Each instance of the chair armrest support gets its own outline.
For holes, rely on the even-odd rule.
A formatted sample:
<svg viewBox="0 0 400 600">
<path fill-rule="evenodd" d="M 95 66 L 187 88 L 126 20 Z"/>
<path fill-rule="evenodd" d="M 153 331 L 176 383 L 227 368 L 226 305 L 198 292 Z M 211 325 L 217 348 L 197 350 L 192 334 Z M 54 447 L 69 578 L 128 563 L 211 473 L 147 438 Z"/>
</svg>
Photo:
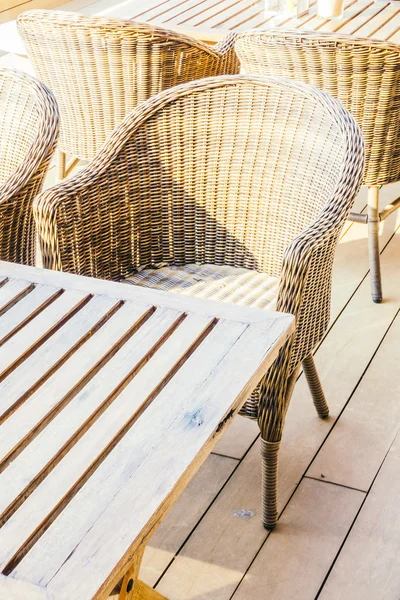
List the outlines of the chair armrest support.
<svg viewBox="0 0 400 600">
<path fill-rule="evenodd" d="M 228 52 L 234 49 L 236 39 L 239 34 L 232 31 L 223 37 L 213 48 L 214 51 L 222 56 L 224 56 Z"/>
<path fill-rule="evenodd" d="M 291 342 L 290 373 L 294 370 L 299 363 L 311 353 L 315 346 L 322 338 L 327 329 L 330 317 L 332 270 L 334 255 L 339 235 L 342 229 L 342 223 L 329 223 L 329 218 L 324 220 L 320 218 L 315 221 L 292 241 L 284 253 L 281 275 L 281 280 L 276 310 L 296 315 L 296 330 Z"/>
</svg>

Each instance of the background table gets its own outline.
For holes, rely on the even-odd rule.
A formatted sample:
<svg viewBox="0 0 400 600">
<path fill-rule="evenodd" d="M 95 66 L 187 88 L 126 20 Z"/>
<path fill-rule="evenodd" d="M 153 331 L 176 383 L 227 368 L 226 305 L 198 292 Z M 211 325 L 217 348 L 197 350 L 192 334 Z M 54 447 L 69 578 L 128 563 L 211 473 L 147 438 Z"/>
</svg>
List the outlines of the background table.
<svg viewBox="0 0 400 600">
<path fill-rule="evenodd" d="M 82 0 L 72 0 L 55 8 L 58 10 L 74 11 L 88 15 L 100 15 L 125 19 L 134 19 L 151 22 L 168 28 L 186 33 L 209 43 L 215 43 L 230 30 L 242 31 L 250 29 L 264 29 L 278 27 L 290 29 L 316 30 L 349 34 L 400 43 L 400 1 L 389 2 L 369 0 L 345 0 L 344 18 L 337 20 L 322 19 L 316 16 L 316 2 L 311 1 L 310 13 L 298 19 L 282 16 L 273 18 L 265 16 L 264 0 Z M 25 55 L 25 49 L 17 33 L 14 20 L 0 25 L 0 57 L 2 51 L 16 54 Z M 13 55 L 3 57 L 3 64 L 24 70 L 26 66 Z M 46 7 L 46 0 L 37 0 L 37 7 Z M 9 19 L 15 18 L 17 13 L 10 13 Z M 26 9 L 23 4 L 18 11 L 22 12 Z"/>
<path fill-rule="evenodd" d="M 122 3 L 112 6 L 110 0 L 100 0 L 86 7 L 75 9 L 81 12 L 94 11 L 117 17 L 149 21 L 175 29 L 182 29 L 207 41 L 216 41 L 229 30 L 243 31 L 249 29 L 262 29 L 280 27 L 291 29 L 318 30 L 328 32 L 337 32 L 400 43 L 400 2 L 375 2 L 371 0 L 345 0 L 344 18 L 337 20 L 322 19 L 316 16 L 316 2 L 312 3 L 309 14 L 298 19 L 285 16 L 275 17 L 265 17 L 264 2 L 249 0 L 152 0 L 144 2 Z"/>
<path fill-rule="evenodd" d="M 135 581 L 145 543 L 211 450 L 276 356 L 293 329 L 293 316 L 192 298 L 174 294 L 0 262 L 0 598 L 10 600 L 83 600 L 106 597 L 120 577 L 129 571 L 120 597 L 125 599 L 129 580 Z M 162 598 L 141 582 L 139 595 L 128 598 Z"/>
</svg>

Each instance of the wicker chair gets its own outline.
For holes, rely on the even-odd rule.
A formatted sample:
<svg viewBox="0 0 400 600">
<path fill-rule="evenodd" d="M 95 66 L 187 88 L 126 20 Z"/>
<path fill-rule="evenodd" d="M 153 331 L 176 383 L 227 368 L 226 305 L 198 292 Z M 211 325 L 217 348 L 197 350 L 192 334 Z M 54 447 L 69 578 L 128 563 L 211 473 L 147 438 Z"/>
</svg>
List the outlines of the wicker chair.
<svg viewBox="0 0 400 600">
<path fill-rule="evenodd" d="M 379 223 L 400 207 L 400 197 L 379 212 L 379 191 L 382 185 L 400 181 L 400 46 L 389 43 L 335 34 L 293 31 L 272 30 L 261 32 L 251 32 L 240 35 L 235 47 L 245 73 L 285 77 L 317 86 L 341 101 L 360 125 L 366 144 L 366 162 L 363 182 L 368 188 L 368 214 L 350 213 L 350 220 L 368 224 L 369 257 L 371 278 L 372 300 L 378 303 L 382 301 L 382 291 L 379 246 Z"/>
<path fill-rule="evenodd" d="M 18 17 L 18 30 L 25 43 L 29 57 L 39 78 L 54 92 L 60 108 L 61 118 L 61 128 L 59 150 L 59 179 L 66 177 L 80 160 L 94 157 L 113 130 L 133 108 L 163 90 L 181 83 L 216 75 L 239 73 L 239 63 L 234 50 L 234 40 L 237 34 L 230 33 L 213 48 L 192 38 L 145 23 L 98 17 L 87 17 L 74 13 L 40 10 L 33 10 L 24 13 Z M 66 159 L 67 155 L 75 157 L 67 167 Z"/>
<path fill-rule="evenodd" d="M 263 524 L 273 529 L 277 518 L 277 456 L 287 407 L 301 362 L 304 367 L 320 417 L 329 415 L 311 352 L 324 333 L 329 322 L 332 261 L 338 237 L 360 185 L 363 169 L 363 140 L 357 124 L 339 102 L 309 86 L 271 78 L 248 76 L 224 76 L 188 83 L 165 91 L 135 109 L 115 131 L 101 151 L 83 171 L 42 194 L 35 202 L 34 211 L 46 267 L 113 280 L 124 278 L 134 284 L 234 303 L 289 312 L 297 316 L 296 334 L 287 344 L 241 412 L 258 420 L 262 438 L 263 474 Z"/>
<path fill-rule="evenodd" d="M 35 260 L 35 231 L 32 207 L 33 200 L 41 188 L 57 143 L 59 122 L 58 109 L 54 98 L 50 91 L 37 80 L 21 72 L 14 70 L 0 67 L 0 259 L 20 263 L 33 265 Z"/>
</svg>

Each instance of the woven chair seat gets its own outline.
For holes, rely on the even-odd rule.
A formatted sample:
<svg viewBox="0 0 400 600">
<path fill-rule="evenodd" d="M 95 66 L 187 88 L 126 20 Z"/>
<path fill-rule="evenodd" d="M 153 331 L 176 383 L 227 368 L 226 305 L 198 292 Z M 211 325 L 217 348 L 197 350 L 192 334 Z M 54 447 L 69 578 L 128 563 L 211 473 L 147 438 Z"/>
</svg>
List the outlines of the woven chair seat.
<svg viewBox="0 0 400 600">
<path fill-rule="evenodd" d="M 241 305 L 274 310 L 279 284 L 279 277 L 243 268 L 238 268 L 230 266 L 220 266 L 209 264 L 189 264 L 181 266 L 162 264 L 153 268 L 145 268 L 122 280 L 126 283 L 193 296 Z"/>
</svg>

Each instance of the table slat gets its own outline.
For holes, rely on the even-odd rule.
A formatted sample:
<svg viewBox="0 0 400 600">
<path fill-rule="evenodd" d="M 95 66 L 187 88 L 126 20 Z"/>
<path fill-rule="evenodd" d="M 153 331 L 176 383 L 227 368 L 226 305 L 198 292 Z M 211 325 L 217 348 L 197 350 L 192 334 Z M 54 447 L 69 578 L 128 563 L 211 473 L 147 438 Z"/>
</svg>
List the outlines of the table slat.
<svg viewBox="0 0 400 600">
<path fill-rule="evenodd" d="M 213 16 L 220 10 L 230 6 L 236 0 L 224 0 L 220 3 L 216 0 L 204 0 L 203 2 L 199 2 L 199 0 L 189 0 L 183 4 L 179 3 L 173 10 L 170 9 L 168 14 L 161 15 L 158 18 L 163 20 L 166 26 L 173 24 L 179 25 L 192 19 L 196 19 L 200 22 L 202 22 L 209 17 Z M 191 26 L 194 26 L 192 22 Z"/>
<path fill-rule="evenodd" d="M 238 1 L 240 2 L 231 2 L 231 6 L 222 12 L 208 19 L 204 22 L 204 26 L 212 28 L 215 27 L 223 27 L 224 30 L 233 29 L 235 28 L 235 22 L 244 20 L 237 16 L 244 14 L 250 10 L 255 10 L 251 6 L 257 3 L 256 0 L 243 2 L 243 0 Z M 185 24 L 190 25 L 195 22 L 191 20 Z"/>
<path fill-rule="evenodd" d="M 0 317 L 0 345 L 2 344 L 22 327 L 31 319 L 33 318 L 42 310 L 55 298 L 62 293 L 62 289 L 51 286 L 38 285 L 28 294 L 7 310 L 7 312 Z"/>
<path fill-rule="evenodd" d="M 33 287 L 32 283 L 26 281 L 15 279 L 11 279 L 1 284 L 0 291 L 0 314 L 2 314 L 8 309 L 20 298 L 34 288 Z M 2 282 L 5 281 L 3 277 Z"/>
<path fill-rule="evenodd" d="M 400 44 L 400 28 L 387 40 L 393 43 Z"/>
<path fill-rule="evenodd" d="M 30 442 L 29 449 L 13 462 L 0 477 L 0 488 L 5 491 L 0 500 L 0 522 L 8 505 L 24 488 L 17 488 L 21 484 L 27 485 L 34 476 L 29 470 L 32 464 L 39 464 L 41 455 L 46 455 L 47 449 L 36 440 L 32 442 L 33 438 L 48 420 L 79 392 L 108 360 L 119 360 L 112 357 L 117 353 L 120 357 L 122 346 L 136 330 L 150 312 L 127 302 L 65 362 L 51 376 L 39 389 L 35 392 L 2 424 L 0 440 L 0 470 L 4 469 L 5 463 L 13 453 Z M 19 466 L 22 461 L 26 461 L 24 470 Z M 79 403 L 79 397 L 73 401 Z M 61 443 L 59 438 L 54 442 Z M 45 467 L 46 461 L 40 467 Z M 39 436 L 41 441 L 44 436 Z M 66 408 L 62 415 L 66 414 Z M 36 473 L 40 471 L 39 466 Z"/>
<path fill-rule="evenodd" d="M 0 564 L 2 570 L 17 551 L 48 516 L 57 504 L 62 501 L 75 485 L 96 463 L 125 426 L 134 418 L 136 412 L 142 409 L 152 393 L 180 360 L 187 350 L 210 323 L 210 318 L 194 316 L 187 317 L 170 337 L 165 341 L 161 352 L 156 352 L 136 375 L 130 383 L 116 398 L 112 398 L 122 382 L 165 335 L 173 325 L 181 320 L 181 314 L 161 308 L 139 330 L 116 355 L 114 360 L 110 361 L 68 407 L 61 412 L 58 419 L 50 425 L 50 436 L 54 430 L 63 436 L 70 409 L 80 411 L 73 418 L 75 422 L 110 398 L 114 400 L 105 412 L 101 413 L 91 426 L 70 450 L 67 456 L 59 461 L 48 476 L 0 530 Z M 116 493 L 111 481 L 120 474 L 120 465 L 116 464 L 114 472 L 109 474 L 109 480 L 102 485 L 102 494 L 93 510 L 99 510 L 110 496 Z M 41 439 L 46 439 L 47 434 L 45 429 L 41 435 Z M 79 535 L 79 530 L 76 522 L 73 529 Z M 45 572 L 50 572 L 47 564 Z M 25 463 L 21 460 L 22 469 Z"/>
<path fill-rule="evenodd" d="M 396 24 L 396 17 L 400 11 L 396 3 L 378 2 L 371 0 L 351 0 L 346 3 L 343 19 L 326 19 L 318 17 L 316 13 L 316 3 L 311 3 L 309 13 L 300 18 L 291 18 L 286 15 L 270 16 L 266 13 L 263 2 L 255 0 L 194 0 L 154 1 L 144 9 L 136 0 L 108 10 L 110 16 L 115 16 L 150 21 L 162 26 L 174 28 L 184 31 L 186 27 L 188 32 L 198 38 L 202 37 L 215 40 L 214 35 L 221 37 L 230 30 L 267 29 L 281 27 L 292 29 L 317 30 L 327 32 L 334 32 L 378 39 L 387 40 L 391 37 L 396 41 L 400 26 Z"/>
<path fill-rule="evenodd" d="M 268 21 L 266 27 L 263 26 L 262 29 L 266 28 L 269 29 L 282 28 L 287 30 L 304 28 L 305 29 L 309 29 L 309 24 L 316 16 L 317 7 L 316 2 L 310 4 L 309 12 L 301 17 L 297 18 L 298 17 L 292 18 L 286 15 L 282 15 L 275 17 L 272 21 Z"/>
<path fill-rule="evenodd" d="M 151 19 L 163 17 L 163 21 L 167 18 L 171 10 L 180 5 L 186 4 L 186 2 L 175 2 L 172 6 L 170 2 L 154 2 L 151 6 L 147 3 L 144 5 L 138 6 L 133 15 L 132 18 L 133 19 L 149 22 L 153 20 Z"/>
<path fill-rule="evenodd" d="M 228 21 L 223 20 L 216 26 L 221 27 L 226 27 L 231 30 L 244 31 L 252 28 L 254 23 L 258 23 L 264 21 L 264 11 L 260 9 L 259 5 L 255 4 L 242 12 L 227 20 Z"/>
<path fill-rule="evenodd" d="M 1 599 L 4 600 L 19 600 L 23 599 L 30 600 L 49 600 L 45 589 L 35 585 L 5 577 L 4 575 L 0 574 L 0 589 L 2 594 Z"/>
<path fill-rule="evenodd" d="M 6 418 L 26 397 L 48 377 L 61 361 L 65 360 L 71 352 L 91 334 L 119 305 L 118 301 L 105 297 L 95 297 L 82 307 L 82 297 L 80 293 L 67 291 L 63 294 L 26 326 L 0 348 L 0 364 L 4 373 L 8 366 L 18 363 L 21 355 L 28 355 L 0 384 L 0 422 Z M 81 307 L 70 319 L 65 321 L 77 307 Z M 45 342 L 39 344 L 46 337 Z M 49 336 L 49 332 L 54 334 Z"/>
<path fill-rule="evenodd" d="M 384 41 L 391 41 L 390 39 L 396 32 L 400 30 L 400 23 L 397 17 L 400 11 L 400 8 L 399 11 L 395 13 L 393 13 L 391 18 L 375 32 L 374 32 L 372 36 L 374 39 L 378 39 Z M 390 6 L 394 8 L 396 5 L 392 3 Z M 388 10 L 387 8 L 385 12 Z"/>
<path fill-rule="evenodd" d="M 359 35 L 358 31 L 361 27 L 370 22 L 370 20 L 382 11 L 383 7 L 378 3 L 374 2 L 372 5 L 367 7 L 362 13 L 355 16 L 339 29 L 340 33 L 345 34 L 345 35 L 349 34 Z"/>
<path fill-rule="evenodd" d="M 208 453 L 207 444 L 213 445 L 216 429 L 220 435 L 238 407 L 247 397 L 254 384 L 254 367 L 250 358 L 246 354 L 252 335 L 248 328 L 244 330 L 225 322 L 218 325 L 197 350 L 195 363 L 201 371 L 193 381 L 193 364 L 195 355 L 185 363 L 175 377 L 129 432 L 64 512 L 48 531 L 47 543 L 34 549 L 37 561 L 41 552 L 56 551 L 54 543 L 60 532 L 59 526 L 63 530 L 74 514 L 88 519 L 90 502 L 95 489 L 102 486 L 107 472 L 113 471 L 114 465 L 124 462 L 131 475 L 124 486 L 118 485 L 119 492 L 91 527 L 87 528 L 93 517 L 86 521 L 87 534 L 71 554 L 63 555 L 67 560 L 48 585 L 49 590 L 61 590 L 60 600 L 77 600 L 78 596 L 73 589 L 71 575 L 79 565 L 83 592 L 89 597 L 98 590 L 98 586 L 110 576 L 110 565 L 120 563 L 123 572 L 129 552 L 140 542 L 145 530 L 151 529 L 173 499 L 173 493 L 178 481 L 182 481 L 182 472 L 189 479 L 198 468 Z M 271 330 L 252 344 L 252 357 L 257 356 L 261 362 L 271 348 Z M 123 531 L 110 533 L 110 521 L 114 523 L 117 513 L 124 523 Z M 92 567 L 90 581 L 84 565 L 88 564 L 96 546 L 96 565 Z M 237 398 L 235 405 L 226 415 L 226 395 Z M 21 570 L 20 575 L 30 579 L 35 569 L 33 562 L 30 569 Z M 234 329 L 237 335 L 236 343 L 232 340 Z M 137 488 L 141 490 L 140 498 L 134 493 Z M 242 386 L 245 379 L 249 385 Z"/>
<path fill-rule="evenodd" d="M 394 17 L 399 14 L 400 8 L 398 4 L 394 3 L 391 3 L 387 5 L 383 5 L 384 9 L 380 12 L 367 23 L 365 24 L 357 30 L 357 36 L 362 37 L 366 37 L 377 38 L 377 36 L 385 36 L 386 26 L 388 31 L 387 36 L 395 31 L 393 20 L 397 23 L 397 27 L 400 27 L 398 20 Z M 380 37 L 380 39 L 387 39 L 384 37 Z M 390 21 L 392 25 L 389 25 Z"/>
<path fill-rule="evenodd" d="M 27 595 L 35 600 L 84 600 L 105 598 L 129 566 L 133 553 L 143 544 L 211 450 L 293 330 L 292 316 L 219 303 L 109 282 L 0 262 L 4 288 L 14 278 L 28 283 L 27 296 L 17 295 L 7 305 L 8 323 L 0 315 L 0 335 L 7 338 L 0 348 L 0 412 L 2 422 L 0 443 L 0 598 L 7 591 L 7 600 L 24 600 Z M 88 558 L 74 566 L 76 551 L 86 557 L 99 533 L 96 523 L 113 517 L 111 553 L 98 549 L 99 561 Z M 134 527 L 125 528 L 126 498 L 132 499 Z M 64 584 L 70 568 L 75 572 L 68 585 Z"/>
<path fill-rule="evenodd" d="M 12 576 L 34 583 L 39 580 L 46 585 L 59 569 L 80 540 L 113 499 L 117 491 L 123 487 L 153 447 L 159 443 L 158 434 L 160 427 L 166 430 L 171 420 L 176 420 L 176 401 L 185 413 L 190 402 L 191 390 L 199 388 L 247 325 L 224 322 L 214 328 L 194 354 L 180 365 L 188 350 L 204 331 L 209 331 L 210 320 L 196 315 L 190 315 L 167 341 L 162 352 L 156 354 L 138 374 L 111 405 L 109 411 L 100 418 L 74 448 L 79 450 L 79 456 L 70 455 L 65 472 L 58 483 L 57 491 L 68 476 L 66 471 L 82 467 L 82 454 L 86 453 L 91 462 L 99 439 L 111 440 L 140 405 L 154 390 L 157 385 L 172 369 L 181 367 L 172 379 L 156 397 L 134 425 L 126 433 L 63 511 L 17 566 Z M 191 376 L 181 387 L 177 398 L 171 407 L 164 400 L 166 390 L 171 386 L 176 389 L 174 382 L 182 372 L 186 373 L 188 368 Z M 54 540 L 61 528 L 65 532 L 54 555 Z M 2 528 L 8 530 L 7 546 L 13 542 L 15 535 L 8 526 L 12 519 Z M 144 440 L 140 433 L 145 422 L 147 433 Z M 95 488 L 102 490 L 101 497 L 92 495 Z M 71 518 L 74 524 L 72 528 L 63 529 Z M 48 494 L 42 490 L 43 500 L 47 502 Z M 2 529 L 0 530 L 0 549 L 3 545 Z M 37 563 L 40 556 L 39 563 L 45 558 L 46 568 Z M 153 414 L 150 429 L 148 415 Z M 35 505 L 35 510 L 30 509 L 30 514 L 38 512 Z M 29 504 L 31 496 L 21 508 Z M 186 447 L 182 447 L 179 452 L 186 452 Z M 211 335 L 218 330 L 220 335 Z M 132 408 L 132 397 L 136 406 Z M 224 333 L 226 339 L 220 339 Z M 18 518 L 20 526 L 23 520 Z"/>
<path fill-rule="evenodd" d="M 142 0 L 131 0 L 129 1 L 114 5 L 112 11 L 112 16 L 118 18 L 130 20 L 149 21 L 146 17 L 146 13 L 153 7 L 159 6 L 160 4 L 164 4 L 159 0 L 147 0 L 144 4 Z M 139 15 L 139 17 L 135 16 Z"/>
<path fill-rule="evenodd" d="M 289 30 L 296 29 L 307 30 L 305 31 L 314 30 L 324 30 L 322 29 L 332 21 L 322 18 L 317 15 L 317 3 L 314 3 L 310 8 L 308 14 L 304 15 L 299 18 L 294 18 L 287 22 L 285 24 L 283 28 Z M 353 5 L 357 0 L 347 0 L 345 3 L 345 10 Z"/>
</svg>

